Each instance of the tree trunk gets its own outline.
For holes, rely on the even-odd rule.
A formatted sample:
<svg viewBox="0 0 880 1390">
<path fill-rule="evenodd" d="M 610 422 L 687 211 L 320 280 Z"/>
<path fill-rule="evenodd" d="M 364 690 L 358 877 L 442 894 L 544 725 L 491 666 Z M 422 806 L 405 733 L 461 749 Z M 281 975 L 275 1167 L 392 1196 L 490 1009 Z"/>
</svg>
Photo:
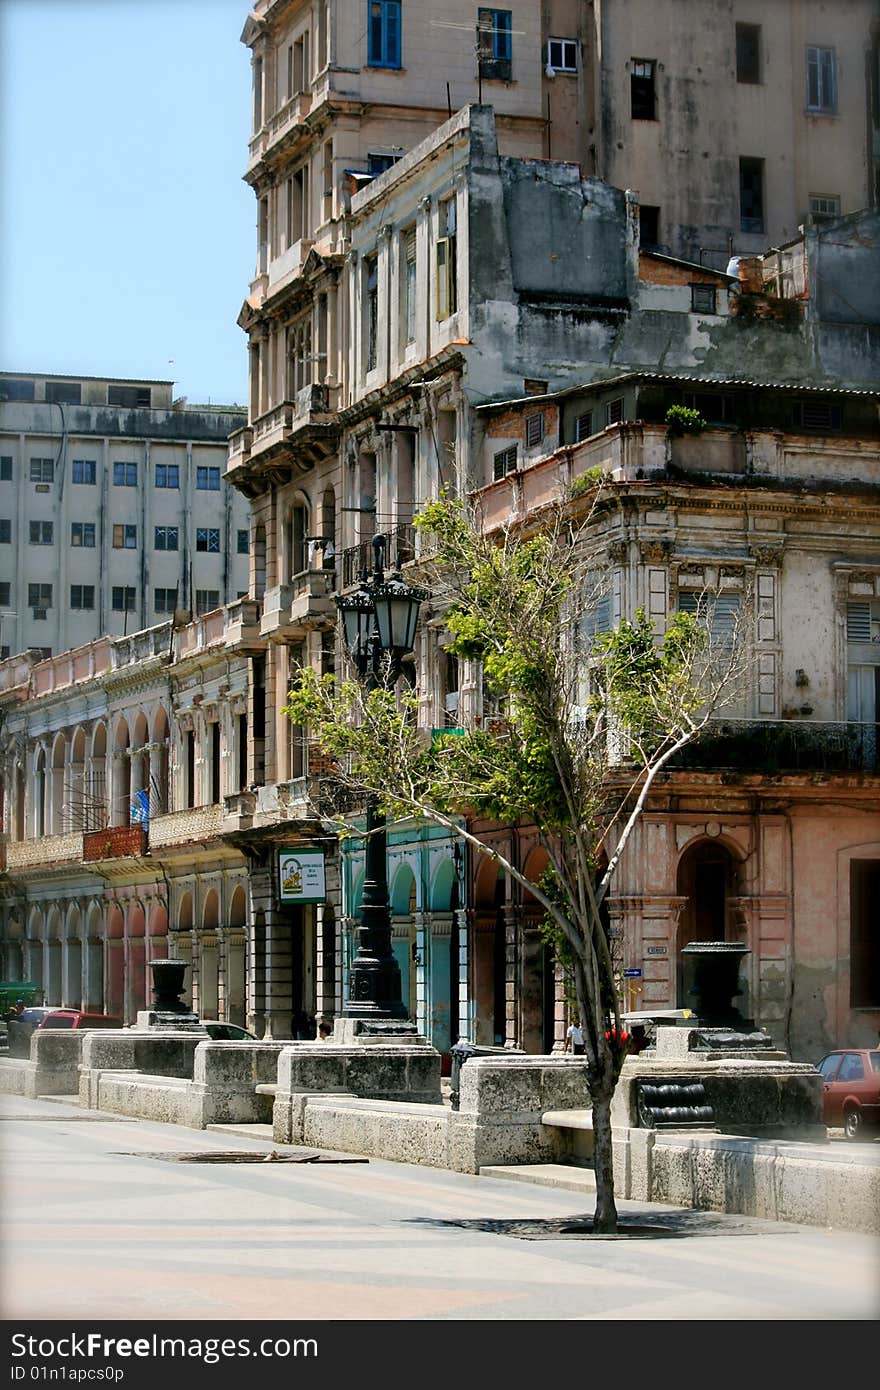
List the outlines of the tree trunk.
<svg viewBox="0 0 880 1390">
<path fill-rule="evenodd" d="M 594 1094 L 592 1100 L 593 1133 L 594 1141 L 594 1161 L 596 1184 L 596 1203 L 593 1225 L 594 1233 L 615 1234 L 619 1226 L 615 1201 L 611 1123 L 611 1096 L 598 1096 Z"/>
</svg>

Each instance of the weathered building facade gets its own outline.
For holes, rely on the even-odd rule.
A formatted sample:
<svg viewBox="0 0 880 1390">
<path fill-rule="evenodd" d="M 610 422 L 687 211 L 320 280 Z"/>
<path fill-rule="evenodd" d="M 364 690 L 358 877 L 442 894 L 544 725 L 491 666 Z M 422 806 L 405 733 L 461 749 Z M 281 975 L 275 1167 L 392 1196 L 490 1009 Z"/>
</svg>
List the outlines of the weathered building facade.
<svg viewBox="0 0 880 1390">
<path fill-rule="evenodd" d="M 137 631 L 181 611 L 203 614 L 235 599 L 247 589 L 249 521 L 245 501 L 223 481 L 228 434 L 244 420 L 242 409 L 198 405 L 172 399 L 172 383 L 6 373 L 0 373 L 0 649 L 8 656 L 34 647 L 47 657 L 102 637 Z"/>
</svg>

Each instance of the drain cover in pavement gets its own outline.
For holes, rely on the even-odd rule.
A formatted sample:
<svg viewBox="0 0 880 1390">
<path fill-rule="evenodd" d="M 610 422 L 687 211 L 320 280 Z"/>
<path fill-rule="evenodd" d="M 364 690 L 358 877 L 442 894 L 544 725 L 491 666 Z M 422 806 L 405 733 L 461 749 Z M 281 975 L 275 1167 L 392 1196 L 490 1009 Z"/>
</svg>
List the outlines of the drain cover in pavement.
<svg viewBox="0 0 880 1390">
<path fill-rule="evenodd" d="M 125 1152 L 118 1155 L 151 1158 L 167 1161 L 183 1163 L 209 1163 L 222 1164 L 245 1163 L 319 1163 L 324 1164 L 367 1163 L 369 1159 L 361 1157 L 337 1157 L 314 1153 L 290 1155 L 273 1152 L 233 1151 L 159 1152 L 153 1151 Z"/>
</svg>

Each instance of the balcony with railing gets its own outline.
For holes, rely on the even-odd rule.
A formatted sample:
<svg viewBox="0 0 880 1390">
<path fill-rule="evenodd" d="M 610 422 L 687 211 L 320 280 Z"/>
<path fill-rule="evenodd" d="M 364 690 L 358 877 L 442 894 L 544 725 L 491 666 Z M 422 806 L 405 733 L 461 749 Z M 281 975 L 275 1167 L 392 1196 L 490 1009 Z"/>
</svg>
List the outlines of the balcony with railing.
<svg viewBox="0 0 880 1390">
<path fill-rule="evenodd" d="M 136 857 L 142 857 L 146 852 L 147 838 L 144 826 L 139 824 L 132 825 L 109 827 L 99 830 L 87 832 L 80 837 L 82 841 L 82 860 L 88 862 Z"/>
<path fill-rule="evenodd" d="M 248 172 L 253 169 L 273 146 L 282 141 L 291 139 L 305 133 L 304 122 L 312 107 L 313 99 L 311 91 L 296 93 L 282 104 L 276 112 L 267 118 L 261 129 L 256 132 L 249 142 L 249 153 Z"/>
<path fill-rule="evenodd" d="M 336 393 L 327 386 L 314 384 L 299 390 L 295 397 L 284 401 L 257 417 L 252 423 L 249 452 L 230 453 L 226 476 L 238 473 L 248 467 L 276 464 L 280 461 L 295 463 L 304 468 L 311 467 L 333 452 L 339 435 L 339 426 L 334 416 Z"/>
<path fill-rule="evenodd" d="M 224 638 L 227 650 L 234 651 L 261 650 L 264 645 L 261 639 L 260 629 L 262 604 L 260 600 L 244 597 L 227 604 L 223 610 L 225 615 Z"/>
<path fill-rule="evenodd" d="M 6 871 L 12 875 L 33 870 L 39 870 L 57 866 L 81 863 L 85 857 L 84 850 L 84 837 L 81 832 L 71 832 L 66 834 L 42 836 L 37 838 L 21 840 L 9 840 L 6 845 Z"/>
<path fill-rule="evenodd" d="M 196 617 L 184 627 L 180 628 L 175 635 L 175 659 L 180 660 L 194 655 L 208 649 L 225 645 L 226 609 L 221 607 L 210 612 Z"/>
<path fill-rule="evenodd" d="M 168 661 L 170 656 L 171 621 L 126 636 L 112 639 L 110 658 L 111 669 L 117 670 L 133 664 L 150 661 Z"/>
<path fill-rule="evenodd" d="M 416 530 L 411 522 L 394 524 L 387 527 L 382 526 L 381 519 L 377 518 L 376 527 L 377 533 L 386 536 L 385 567 L 387 572 L 400 567 L 416 557 Z M 359 582 L 362 572 L 372 570 L 374 558 L 371 539 L 343 550 L 340 557 L 340 588 L 345 590 L 354 586 Z"/>
<path fill-rule="evenodd" d="M 737 771 L 744 774 L 855 774 L 880 772 L 878 725 L 873 723 L 808 721 L 804 720 L 763 721 L 712 720 L 699 738 L 682 750 L 669 766 L 676 768 L 698 771 Z"/>
<path fill-rule="evenodd" d="M 309 630 L 335 622 L 334 588 L 335 584 L 335 569 L 311 569 L 295 575 L 290 582 L 267 590 L 264 595 L 260 631 L 263 636 L 278 640 L 303 637 Z"/>
<path fill-rule="evenodd" d="M 175 811 L 155 818 L 149 823 L 149 844 L 152 852 L 190 844 L 214 838 L 222 832 L 223 826 L 224 808 L 222 804 L 209 804 Z"/>
<path fill-rule="evenodd" d="M 244 465 L 249 461 L 253 435 L 253 431 L 249 425 L 235 431 L 229 436 L 228 447 L 227 470 L 231 470 Z"/>
<path fill-rule="evenodd" d="M 631 482 L 654 479 L 708 481 L 747 478 L 756 486 L 766 483 L 819 484 L 851 480 L 875 484 L 880 476 L 880 447 L 876 438 L 802 434 L 774 429 L 709 428 L 696 435 L 677 435 L 664 424 L 629 421 L 610 426 L 585 440 L 556 448 L 551 453 L 516 467 L 479 490 L 480 513 L 486 531 L 559 502 L 559 498 L 603 482 Z M 485 468 L 492 470 L 495 442 L 490 436 L 486 445 Z"/>
</svg>

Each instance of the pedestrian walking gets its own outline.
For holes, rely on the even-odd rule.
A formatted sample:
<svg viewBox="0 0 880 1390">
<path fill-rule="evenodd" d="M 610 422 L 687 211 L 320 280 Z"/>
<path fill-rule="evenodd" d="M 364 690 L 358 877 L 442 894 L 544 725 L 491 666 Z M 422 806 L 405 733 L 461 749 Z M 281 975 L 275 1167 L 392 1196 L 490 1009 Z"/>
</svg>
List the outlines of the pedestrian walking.
<svg viewBox="0 0 880 1390">
<path fill-rule="evenodd" d="M 581 1026 L 576 1022 L 572 1022 L 567 1031 L 564 1047 L 565 1052 L 571 1051 L 575 1055 L 584 1054 L 585 1050 L 584 1035 Z"/>
</svg>

